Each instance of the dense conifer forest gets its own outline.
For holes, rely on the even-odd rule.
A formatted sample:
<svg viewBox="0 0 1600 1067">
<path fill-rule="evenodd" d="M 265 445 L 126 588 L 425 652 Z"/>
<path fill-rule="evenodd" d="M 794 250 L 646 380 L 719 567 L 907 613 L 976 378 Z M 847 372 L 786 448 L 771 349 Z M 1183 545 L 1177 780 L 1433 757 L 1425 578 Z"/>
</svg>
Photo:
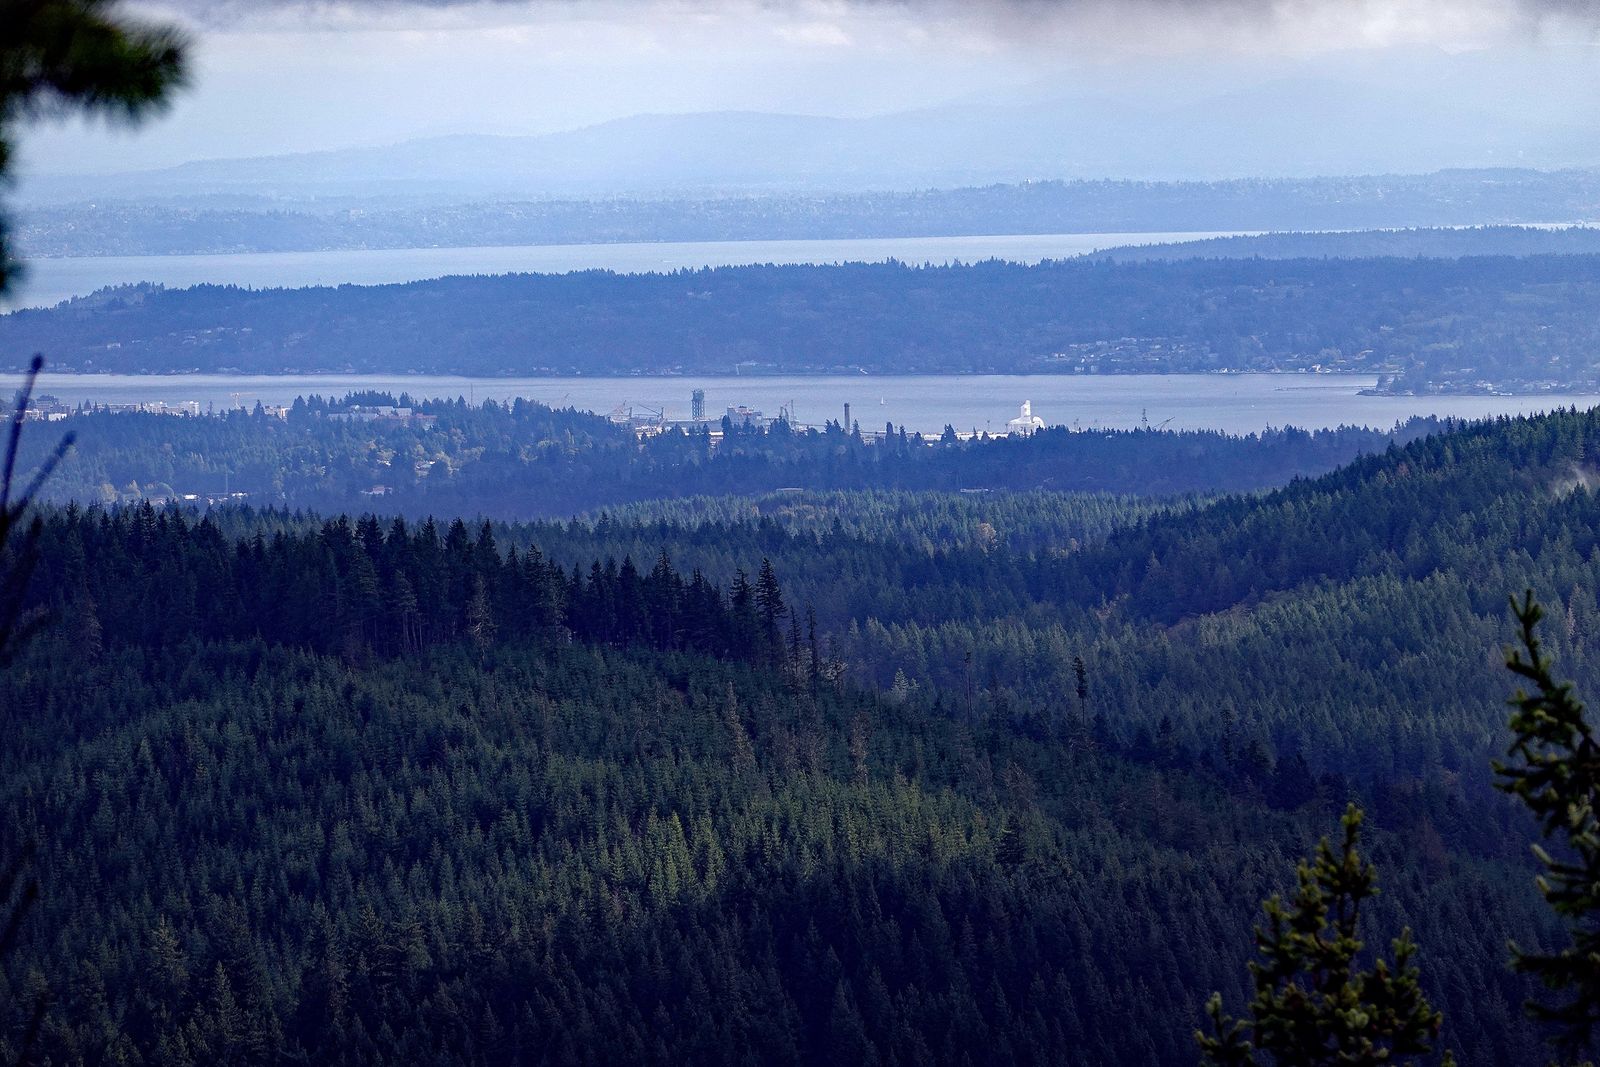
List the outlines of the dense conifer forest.
<svg viewBox="0 0 1600 1067">
<path fill-rule="evenodd" d="M 1506 938 L 1540 949 L 1561 937 L 1532 884 L 1531 821 L 1489 785 L 1488 761 L 1508 745 L 1501 647 L 1515 636 L 1504 595 L 1531 586 L 1552 609 L 1549 645 L 1586 691 L 1599 691 L 1595 471 L 1600 414 L 1563 414 L 1453 427 L 1264 493 L 1171 498 L 902 490 L 652 502 L 571 522 L 485 522 L 251 508 L 51 507 L 28 597 L 51 621 L 0 675 L 4 855 L 30 854 L 42 893 L 2 963 L 7 1053 L 24 1040 L 29 1005 L 44 1005 L 35 1053 L 56 1063 L 393 1062 L 1189 1063 L 1209 992 L 1245 1002 L 1253 914 L 1351 799 L 1363 804 L 1384 890 L 1368 916 L 1381 940 L 1414 929 L 1428 998 L 1445 1013 L 1442 1042 L 1465 1062 L 1545 1063 L 1540 1030 L 1519 1007 L 1533 988 L 1506 966 Z"/>
<path fill-rule="evenodd" d="M 1600 1063 L 1600 732 L 1580 694 L 1600 694 L 1600 407 L 1518 418 L 1253 434 L 1045 429 L 1002 437 L 747 418 L 650 425 L 540 406 L 359 395 L 224 412 L 77 409 L 34 395 L 46 348 L 70 371 L 590 373 L 1365 372 L 1381 391 L 1599 392 L 1600 254 L 1452 255 L 1462 234 L 1409 235 L 1431 258 L 1395 255 L 1396 237 L 1267 238 L 1263 256 L 931 266 L 891 263 L 440 279 L 408 285 L 264 290 L 130 286 L 0 318 L 0 349 L 28 367 L 0 447 L 0 1060 L 45 1067 L 680 1065 L 1403 1067 Z M 1008 65 L 999 101 L 1058 39 L 1106 52 L 1082 73 L 1114 89 L 1149 12 L 1024 10 L 696 11 L 691 33 L 623 5 L 454 14 L 441 5 L 276 5 L 264 22 L 240 10 L 124 11 L 117 0 L 0 0 L 0 192 L 18 174 L 20 128 L 84 112 L 134 123 L 173 100 L 203 42 L 231 79 L 183 110 L 213 147 L 471 119 L 517 124 L 574 107 L 509 88 L 616 78 L 584 107 L 617 108 L 647 70 L 651 106 L 702 92 L 746 105 L 743 68 L 786 96 L 825 75 L 862 110 L 887 71 L 950 88 Z M 986 189 L 801 198 L 428 207 L 410 183 L 469 146 L 487 164 L 569 146 L 519 174 L 703 175 L 786 183 L 910 164 L 971 121 L 964 104 L 858 121 L 744 111 L 622 120 L 541 139 L 472 136 L 125 174 L 102 189 L 282 171 L 272 198 L 177 199 L 151 212 L 113 201 L 35 223 L 30 238 L 91 245 L 253 230 L 270 206 L 293 241 L 370 244 L 382 234 L 694 227 L 957 228 L 996 219 L 1235 216 L 1493 218 L 1593 200 L 1597 176 L 1499 171 L 1297 181 L 1031 183 Z M 1291 78 L 1219 97 L 1221 66 L 1384 69 L 1374 50 L 1472 41 L 1482 27 L 1365 26 L 1352 38 L 1317 13 L 1166 8 L 1149 78 L 1113 132 L 1182 165 L 1183 114 L 1250 115 L 1247 157 L 1284 159 L 1283 118 L 1314 114 L 1382 152 L 1455 152 L 1460 111 Z M 307 174 L 333 162 L 391 190 L 384 215 L 294 199 Z M 1585 250 L 1594 234 L 1472 233 L 1480 251 Z M 250 102 L 283 69 L 316 73 L 301 89 L 337 101 L 307 126 L 306 96 Z M 911 138 L 847 152 L 849 137 L 794 154 L 792 133 L 898 129 Z M 1479 115 L 1466 140 L 1510 159 L 1527 123 Z M 8 190 L 0 211 L 0 297 L 16 279 Z M 1195 101 L 1157 121 L 1162 78 Z M 1530 11 L 1541 47 L 1573 32 Z M 1559 118 L 1558 95 L 1503 98 Z M 1105 166 L 1057 137 L 1076 173 Z M 1583 135 L 1555 123 L 1530 146 Z"/>
</svg>

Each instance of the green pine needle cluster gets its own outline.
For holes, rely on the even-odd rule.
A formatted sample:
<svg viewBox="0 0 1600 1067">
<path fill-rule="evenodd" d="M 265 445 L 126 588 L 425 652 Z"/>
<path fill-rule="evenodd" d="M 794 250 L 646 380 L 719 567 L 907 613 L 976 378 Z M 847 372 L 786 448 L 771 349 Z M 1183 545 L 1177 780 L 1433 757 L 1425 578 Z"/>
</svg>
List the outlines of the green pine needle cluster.
<svg viewBox="0 0 1600 1067">
<path fill-rule="evenodd" d="M 1554 953 L 1529 953 L 1512 946 L 1515 968 L 1538 978 L 1550 991 L 1566 994 L 1559 1003 L 1529 1005 L 1535 1016 L 1556 1026 L 1563 1050 L 1575 1053 L 1588 1045 L 1600 1020 L 1600 818 L 1596 811 L 1600 790 L 1600 743 L 1571 684 L 1554 680 L 1551 657 L 1543 652 L 1536 630 L 1545 613 L 1530 592 L 1511 604 L 1520 628 L 1521 647 L 1508 653 L 1508 668 L 1532 685 L 1532 692 L 1520 688 L 1513 697 L 1511 763 L 1496 763 L 1503 790 L 1521 799 L 1538 820 L 1547 840 L 1555 843 L 1555 854 L 1537 845 L 1534 850 L 1545 870 L 1537 885 L 1551 908 L 1572 925 L 1572 945 Z"/>
<path fill-rule="evenodd" d="M 1443 1017 L 1431 1007 L 1421 990 L 1409 929 L 1393 942 L 1393 965 L 1379 958 L 1366 970 L 1359 965 L 1364 945 L 1359 930 L 1362 904 L 1378 893 L 1376 870 L 1357 850 L 1363 813 L 1353 803 L 1342 818 L 1343 838 L 1337 853 L 1325 837 L 1318 845 L 1313 862 L 1298 866 L 1298 888 L 1289 906 L 1277 895 L 1266 902 L 1267 924 L 1256 931 L 1260 960 L 1250 964 L 1256 990 L 1247 1021 L 1226 1014 L 1219 993 L 1207 1005 L 1214 1033 L 1196 1032 L 1206 1062 L 1225 1067 L 1242 1067 L 1265 1062 L 1302 1067 L 1322 1065 L 1396 1064 L 1431 1054 Z"/>
</svg>

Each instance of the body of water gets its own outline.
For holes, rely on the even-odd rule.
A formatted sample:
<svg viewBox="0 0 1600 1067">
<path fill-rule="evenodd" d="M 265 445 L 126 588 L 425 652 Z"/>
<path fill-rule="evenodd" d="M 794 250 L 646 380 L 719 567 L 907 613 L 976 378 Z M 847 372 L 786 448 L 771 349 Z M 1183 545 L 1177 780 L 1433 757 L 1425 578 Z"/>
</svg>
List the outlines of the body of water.
<svg viewBox="0 0 1600 1067">
<path fill-rule="evenodd" d="M 1375 397 L 1359 395 L 1375 383 L 1369 376 L 1278 374 L 1048 376 L 931 376 L 516 378 L 378 375 L 255 376 L 199 375 L 151 376 L 45 374 L 39 389 L 69 403 L 180 403 L 192 400 L 216 409 L 257 403 L 286 404 L 303 395 L 341 396 L 357 389 L 410 393 L 414 398 L 463 397 L 476 401 L 521 398 L 605 414 L 620 408 L 663 410 L 669 419 L 688 419 L 693 389 L 705 389 L 707 414 L 716 419 L 730 406 L 747 405 L 773 417 L 789 406 L 800 423 L 815 424 L 842 419 L 846 403 L 863 429 L 881 429 L 886 422 L 935 435 L 948 423 L 960 431 L 1001 432 L 1024 400 L 1049 424 L 1085 429 L 1160 426 L 1245 433 L 1290 425 L 1311 429 L 1353 424 L 1387 428 L 1416 414 L 1471 418 L 1600 405 L 1600 395 Z"/>
<path fill-rule="evenodd" d="M 149 282 L 178 288 L 211 283 L 257 288 L 388 284 L 455 275 L 523 273 L 561 273 L 593 269 L 640 273 L 747 264 L 819 264 L 897 260 L 914 263 L 974 262 L 992 258 L 1028 263 L 1074 256 L 1121 245 L 1166 243 L 1248 233 L 1244 231 L 1211 232 L 1061 234 L 817 240 L 634 243 L 112 257 L 40 258 L 27 261 L 25 277 L 10 300 L 13 307 L 48 306 L 113 285 Z"/>
</svg>

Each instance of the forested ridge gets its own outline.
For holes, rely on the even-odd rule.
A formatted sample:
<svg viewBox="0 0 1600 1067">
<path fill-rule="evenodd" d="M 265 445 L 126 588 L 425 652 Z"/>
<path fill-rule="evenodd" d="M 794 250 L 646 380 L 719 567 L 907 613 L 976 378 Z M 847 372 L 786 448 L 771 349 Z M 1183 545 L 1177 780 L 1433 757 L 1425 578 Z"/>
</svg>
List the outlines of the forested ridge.
<svg viewBox="0 0 1600 1067">
<path fill-rule="evenodd" d="M 251 506 L 308 509 L 330 514 L 378 507 L 408 516 L 465 515 L 507 520 L 561 517 L 634 502 L 700 495 L 728 497 L 786 490 L 884 490 L 1039 489 L 1147 496 L 1261 489 L 1331 469 L 1357 456 L 1440 429 L 1445 421 L 1419 417 L 1386 430 L 1351 427 L 1311 431 L 1287 427 L 1242 436 L 1210 431 L 1124 431 L 1051 429 L 1028 438 L 957 440 L 949 433 L 933 443 L 897 427 L 875 437 L 832 422 L 822 429 L 793 429 L 781 420 L 768 429 L 717 424 L 641 438 L 606 418 L 521 400 L 508 404 L 356 394 L 337 399 L 312 396 L 292 406 L 286 418 L 238 410 L 215 416 L 185 417 L 103 410 L 74 413 L 51 428 L 76 435 L 74 458 L 46 488 L 51 500 L 90 503 L 169 501 L 187 496 L 216 500 L 237 492 Z M 358 404 L 404 405 L 435 421 L 341 421 Z M 41 431 L 25 440 L 24 461 L 38 461 L 57 438 Z"/>
<path fill-rule="evenodd" d="M 1279 809 L 1209 771 L 1168 768 L 1023 727 L 992 710 L 968 720 L 909 697 L 880 698 L 813 668 L 807 639 L 713 659 L 584 629 L 540 636 L 514 605 L 530 569 L 488 559 L 489 537 L 447 529 L 433 562 L 475 592 L 444 596 L 425 645 L 406 651 L 402 612 L 386 640 L 364 626 L 360 563 L 392 557 L 425 588 L 430 536 L 347 523 L 231 544 L 211 523 L 146 510 L 114 516 L 65 512 L 50 517 L 38 587 L 57 610 L 57 623 L 5 678 L 7 850 L 37 838 L 44 897 L 6 974 L 12 989 L 51 992 L 43 1045 L 62 1060 L 399 1062 L 832 1061 L 1109 1062 L 1186 1060 L 1198 989 L 1235 989 L 1248 907 L 1342 790 Z M 1517 905 L 1524 872 L 1483 827 L 1442 887 L 1421 869 L 1393 902 L 1503 992 L 1460 1012 L 1462 1038 L 1509 1054 L 1517 983 L 1496 970 L 1500 939 L 1447 921 L 1460 894 L 1510 908 L 1524 941 L 1543 936 L 1537 912 Z M 237 593 L 274 588 L 274 573 L 307 586 L 284 597 L 283 613 L 243 613 Z M 1188 934 L 1174 940 L 1170 909 L 1181 908 Z M 1393 841 L 1392 864 L 1417 864 Z"/>
<path fill-rule="evenodd" d="M 49 510 L 32 595 L 54 620 L 1 677 L 6 854 L 35 839 L 43 896 L 2 971 L 17 1004 L 49 992 L 42 1044 L 54 1062 L 757 1062 L 1186 1063 L 1209 991 L 1241 1003 L 1252 910 L 1352 797 L 1367 806 L 1384 883 L 1374 928 L 1417 931 L 1428 997 L 1445 1012 L 1444 1043 L 1470 1062 L 1543 1063 L 1537 1033 L 1518 1006 L 1531 989 L 1505 967 L 1505 939 L 1539 947 L 1556 935 L 1531 885 L 1527 818 L 1486 787 L 1487 759 L 1504 748 L 1504 590 L 1532 585 L 1558 612 L 1551 645 L 1587 688 L 1595 685 L 1596 502 L 1587 486 L 1600 415 L 1565 413 L 1459 427 L 1258 496 L 1151 502 L 1048 494 L 844 494 L 772 498 L 753 516 L 731 502 L 685 500 L 560 524 L 466 523 L 223 508 L 206 515 L 149 507 Z"/>
<path fill-rule="evenodd" d="M 258 290 L 213 285 L 180 290 L 134 287 L 0 317 L 0 348 L 13 354 L 49 350 L 56 369 L 94 372 L 425 373 L 487 376 L 666 373 L 1098 373 L 1329 370 L 1382 374 L 1387 388 L 1403 390 L 1593 389 L 1600 380 L 1593 358 L 1600 255 L 1547 255 L 1444 258 L 1197 259 L 1136 263 L 1074 259 L 1041 263 L 760 265 L 629 275 L 594 270 L 567 274 L 452 277 L 394 285 Z"/>
<path fill-rule="evenodd" d="M 1590 458 L 1600 450 L 1600 415 L 1570 412 L 1473 424 L 1357 460 L 1340 470 L 1260 495 L 1226 497 L 1198 507 L 1134 508 L 1101 535 L 1024 552 L 1005 549 L 1073 520 L 1071 508 L 1042 501 L 1009 509 L 996 499 L 986 519 L 968 510 L 966 541 L 929 536 L 945 520 L 931 499 L 924 528 L 901 518 L 901 537 L 880 541 L 783 521 L 782 513 L 673 531 L 662 524 L 660 504 L 595 522 L 534 528 L 546 550 L 563 559 L 601 553 L 645 555 L 670 538 L 683 564 L 725 575 L 738 557 L 760 552 L 784 573 L 786 586 L 844 640 L 861 678 L 888 688 L 897 673 L 955 694 L 987 689 L 1026 714 L 1059 707 L 1075 687 L 1071 657 L 1083 653 L 1100 692 L 1115 693 L 1108 729 L 1130 742 L 1164 731 L 1175 742 L 1216 750 L 1219 719 L 1238 744 L 1308 759 L 1320 770 L 1381 777 L 1434 771 L 1487 790 L 1489 757 L 1497 753 L 1501 708 L 1482 699 L 1502 674 L 1499 650 L 1510 637 L 1504 591 L 1532 587 L 1561 613 L 1560 633 L 1550 636 L 1563 664 L 1587 682 L 1594 668 L 1597 515 Z M 859 505 L 868 516 L 885 509 L 867 497 Z"/>
<path fill-rule="evenodd" d="M 1250 235 L 1209 237 L 1158 244 L 1132 244 L 1089 254 L 1092 258 L 1129 262 L 1162 261 L 1197 258 L 1257 258 L 1270 259 L 1422 257 L 1433 258 L 1458 258 L 1466 256 L 1514 256 L 1536 254 L 1593 254 L 1600 250 L 1600 230 L 1584 225 L 1560 227 L 1497 225 L 1470 225 L 1454 227 L 1338 230 L 1331 232 L 1274 232 Z"/>
<path fill-rule="evenodd" d="M 571 638 L 625 648 L 634 645 L 761 661 L 780 660 L 786 655 L 776 626 L 786 613 L 782 591 L 769 564 L 753 576 L 738 571 L 727 594 L 699 574 L 679 575 L 664 550 L 647 571 L 611 558 L 567 573 L 533 549 L 500 553 L 487 523 L 473 536 L 459 519 L 441 533 L 431 519 L 413 530 L 401 518 L 384 528 L 374 516 L 329 521 L 314 535 L 283 532 L 231 543 L 208 518 L 195 522 L 145 506 L 111 515 L 69 508 L 51 532 L 61 549 L 40 570 L 35 581 L 68 591 L 62 614 L 72 619 L 92 648 L 106 631 L 134 643 L 166 647 L 193 641 L 256 639 L 349 658 L 406 653 L 464 638 L 487 648 L 497 635 L 521 638 L 559 630 Z"/>
<path fill-rule="evenodd" d="M 1593 217 L 1600 193 L 1589 171 L 1545 172 L 1506 169 L 1445 171 L 1432 174 L 1188 182 L 1110 181 L 1042 181 L 974 188 L 855 194 L 658 199 L 632 198 L 413 205 L 320 197 L 314 205 L 299 205 L 279 192 L 270 201 L 234 195 L 235 206 L 205 207 L 104 197 L 65 206 L 32 205 L 21 214 L 17 225 L 19 243 L 34 256 L 209 254 L 344 248 L 355 249 L 663 241 L 709 241 L 1148 231 L 1352 229 L 1413 226 L 1471 226 L 1489 220 L 1530 223 Z"/>
</svg>

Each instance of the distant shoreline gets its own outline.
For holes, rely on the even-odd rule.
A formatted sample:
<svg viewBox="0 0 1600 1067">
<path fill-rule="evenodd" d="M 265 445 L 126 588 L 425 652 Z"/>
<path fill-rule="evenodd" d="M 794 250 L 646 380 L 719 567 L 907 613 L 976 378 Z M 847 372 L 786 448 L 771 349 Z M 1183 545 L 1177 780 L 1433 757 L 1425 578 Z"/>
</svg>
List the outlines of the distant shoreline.
<svg viewBox="0 0 1600 1067">
<path fill-rule="evenodd" d="M 1320 383 L 1373 380 L 1376 375 L 1364 372 L 1287 370 L 1139 371 L 1052 371 L 916 373 L 873 372 L 850 369 L 764 369 L 734 374 L 680 373 L 669 371 L 609 375 L 544 373 L 534 376 L 507 373 L 494 375 L 448 375 L 415 371 L 371 372 L 348 370 L 287 370 L 275 372 L 248 372 L 233 370 L 133 371 L 101 372 L 65 369 L 49 371 L 51 377 L 86 381 L 128 379 L 174 380 L 181 379 L 217 379 L 231 381 L 345 379 L 416 381 L 443 379 L 478 382 L 488 385 L 529 380 L 573 382 L 659 382 L 709 380 L 728 382 L 793 379 L 827 381 L 836 379 L 902 381 L 993 378 L 1049 380 L 1074 379 L 1200 378 L 1205 379 L 1266 377 L 1302 380 L 1308 384 L 1284 387 L 1278 391 L 1317 390 Z M 1379 389 L 1376 385 L 1356 390 L 1359 397 L 1416 398 L 1438 397 L 1483 398 L 1600 397 L 1600 383 L 1544 383 L 1535 387 L 1454 387 L 1446 384 L 1429 391 Z M 0 373 L 19 376 L 26 367 L 20 363 Z"/>
<path fill-rule="evenodd" d="M 121 286 L 161 286 L 172 290 L 211 285 L 256 289 L 297 289 L 407 284 L 461 277 L 531 276 L 605 272 L 627 275 L 665 275 L 678 271 L 757 266 L 823 266 L 896 261 L 918 266 L 999 261 L 1028 265 L 1078 257 L 1117 248 L 1258 235 L 1266 231 L 1249 230 L 1048 232 L 906 237 L 871 237 L 682 241 L 609 241 L 578 243 L 456 245 L 389 248 L 29 258 L 22 281 L 6 305 L 9 310 L 45 309 Z"/>
<path fill-rule="evenodd" d="M 1350 426 L 1388 427 L 1416 416 L 1470 419 L 1530 413 L 1558 407 L 1600 405 L 1600 394 L 1376 396 L 1362 391 L 1377 384 L 1374 375 L 1277 373 L 964 375 L 874 375 L 469 377 L 441 375 L 132 375 L 47 373 L 37 389 L 63 403 L 198 405 L 200 411 L 292 405 L 297 397 L 334 397 L 366 391 L 423 399 L 461 399 L 470 404 L 524 399 L 554 408 L 681 421 L 691 418 L 693 393 L 703 390 L 705 418 L 715 423 L 730 408 L 745 408 L 772 418 L 786 411 L 800 425 L 845 420 L 845 405 L 864 431 L 881 430 L 887 422 L 911 432 L 939 435 L 947 424 L 960 432 L 1001 432 L 1025 400 L 1050 425 L 1087 430 L 1170 428 L 1245 434 L 1294 427 L 1310 430 Z"/>
</svg>

